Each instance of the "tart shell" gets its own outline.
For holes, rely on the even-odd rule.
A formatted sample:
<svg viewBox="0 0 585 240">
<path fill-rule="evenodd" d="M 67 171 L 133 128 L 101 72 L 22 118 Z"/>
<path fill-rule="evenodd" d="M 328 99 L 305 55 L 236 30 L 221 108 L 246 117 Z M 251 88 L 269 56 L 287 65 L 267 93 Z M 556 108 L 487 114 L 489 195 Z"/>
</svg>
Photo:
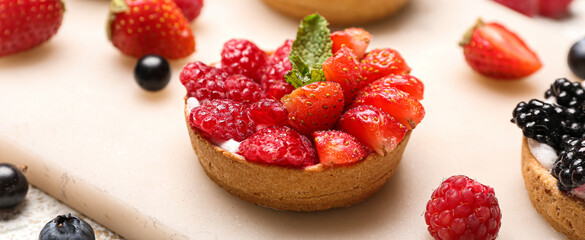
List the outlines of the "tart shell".
<svg viewBox="0 0 585 240">
<path fill-rule="evenodd" d="M 557 180 L 540 163 L 532 154 L 528 146 L 527 139 L 523 136 L 522 145 L 522 171 L 529 197 L 534 207 L 557 231 L 566 234 L 570 240 L 581 240 L 585 239 L 585 201 L 562 192 L 557 188 Z"/>
<path fill-rule="evenodd" d="M 403 7 L 409 0 L 386 0 L 382 1 L 376 0 L 292 0 L 262 0 L 269 6 L 275 10 L 289 16 L 299 19 L 316 12 L 323 16 L 333 25 L 352 25 L 363 24 L 375 21 L 391 15 L 395 13 Z"/>
<path fill-rule="evenodd" d="M 187 126 L 192 145 L 202 167 L 209 178 L 233 195 L 255 204 L 280 210 L 303 211 L 316 211 L 349 206 L 365 200 L 380 189 L 397 168 L 410 136 L 410 130 L 395 149 L 384 156 L 373 153 L 360 162 L 348 166 L 330 167 L 324 167 L 320 164 L 303 169 L 296 169 L 255 163 L 247 161 L 241 156 L 230 152 L 213 144 L 207 140 L 195 129 L 191 127 L 188 120 L 189 114 L 186 115 Z"/>
</svg>

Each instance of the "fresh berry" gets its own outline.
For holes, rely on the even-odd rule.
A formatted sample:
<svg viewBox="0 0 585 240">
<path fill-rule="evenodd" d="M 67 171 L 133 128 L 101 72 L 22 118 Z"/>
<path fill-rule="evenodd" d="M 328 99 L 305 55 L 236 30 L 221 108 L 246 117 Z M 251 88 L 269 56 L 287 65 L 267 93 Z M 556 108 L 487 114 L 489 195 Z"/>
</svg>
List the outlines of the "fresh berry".
<svg viewBox="0 0 585 240">
<path fill-rule="evenodd" d="M 339 84 L 332 82 L 318 82 L 309 84 L 296 89 L 288 95 L 284 96 L 281 100 L 288 111 L 289 115 L 289 124 L 303 134 L 309 136 L 316 130 L 323 130 L 331 128 L 337 121 L 342 112 L 344 107 L 343 92 Z"/>
<path fill-rule="evenodd" d="M 556 161 L 553 169 L 551 172 L 553 176 L 558 179 L 557 183 L 559 190 L 564 191 L 569 191 L 582 185 L 585 184 L 585 139 L 580 139 L 572 142 L 571 144 L 572 146 L 560 152 L 559 157 Z"/>
<path fill-rule="evenodd" d="M 0 163 L 0 209 L 5 209 L 14 207 L 18 205 L 23 202 L 27 194 L 28 190 L 28 182 L 22 171 L 12 164 L 6 163 Z"/>
<path fill-rule="evenodd" d="M 277 49 L 267 60 L 266 68 L 261 78 L 261 84 L 263 88 L 268 90 L 274 85 L 283 85 L 281 83 L 286 83 L 284 76 L 292 69 L 292 65 L 288 57 L 290 53 L 293 40 L 287 40 L 284 44 Z M 275 88 L 281 88 L 280 86 Z M 286 93 L 287 95 L 290 91 Z"/>
<path fill-rule="evenodd" d="M 166 59 L 158 55 L 153 54 L 149 54 L 144 56 L 139 59 L 134 69 L 134 77 L 138 84 L 144 89 L 150 91 L 157 91 L 163 89 L 169 83 L 171 75 L 171 70 L 169 64 Z"/>
<path fill-rule="evenodd" d="M 415 98 L 405 92 L 392 87 L 377 84 L 375 85 L 369 85 L 360 90 L 357 95 L 352 106 L 369 105 L 374 106 L 379 108 L 394 118 L 408 129 L 413 129 L 421 122 L 425 115 L 425 111 L 421 103 Z"/>
<path fill-rule="evenodd" d="M 228 73 L 233 74 L 241 74 L 254 80 L 255 81 L 260 82 L 267 60 L 267 54 L 256 46 L 255 44 L 247 40 L 241 39 L 232 39 L 224 43 L 221 55 L 221 64 L 223 68 L 225 68 Z"/>
<path fill-rule="evenodd" d="M 295 168 L 302 168 L 318 163 L 317 154 L 310 140 L 305 136 L 288 127 L 282 126 L 275 126 L 261 129 L 245 140 L 239 145 L 238 153 L 246 158 L 246 160 L 253 162 L 281 166 Z"/>
<path fill-rule="evenodd" d="M 503 5 L 509 8 L 525 15 L 529 17 L 533 17 L 538 14 L 539 10 L 539 0 L 494 0 L 494 1 Z M 557 0 L 552 0 L 555 1 Z"/>
<path fill-rule="evenodd" d="M 572 46 L 570 49 L 568 56 L 568 64 L 572 72 L 577 76 L 582 79 L 585 79 L 585 37 L 574 44 Z"/>
<path fill-rule="evenodd" d="M 439 187 L 432 194 L 431 199 L 427 202 L 426 210 L 424 215 L 428 230 L 434 239 L 441 240 L 471 239 L 482 240 L 492 240 L 497 238 L 501 223 L 501 214 L 499 204 L 492 187 L 480 183 L 465 176 L 460 175 L 453 176 L 443 181 Z"/>
<path fill-rule="evenodd" d="M 346 165 L 358 162 L 366 157 L 370 152 L 357 138 L 347 133 L 334 130 L 329 130 L 325 131 L 317 131 L 313 133 L 316 149 L 319 157 L 319 161 L 322 165 L 330 167 L 333 166 Z"/>
<path fill-rule="evenodd" d="M 30 49 L 48 40 L 57 33 L 61 25 L 64 12 L 64 5 L 62 1 L 58 0 L 47 0 L 43 1 L 25 0 L 1 0 L 0 5 L 0 57 L 13 54 Z"/>
<path fill-rule="evenodd" d="M 187 57 L 195 51 L 195 40 L 188 22 L 181 12 L 181 11 L 172 0 L 113 0 L 110 6 L 110 15 L 107 28 L 108 32 L 108 36 L 112 43 L 117 48 L 124 54 L 139 58 L 148 54 L 156 54 L 168 59 L 175 59 Z"/>
<path fill-rule="evenodd" d="M 585 109 L 585 90 L 580 82 L 572 82 L 565 78 L 561 78 L 556 80 L 551 86 L 549 90 L 547 90 L 545 94 L 545 98 L 554 97 L 559 105 L 569 108 L 574 108 L 578 110 L 583 112 Z"/>
<path fill-rule="evenodd" d="M 395 50 L 388 48 L 382 49 L 375 49 L 367 53 L 364 58 L 360 62 L 360 66 L 362 70 L 362 75 L 365 81 L 361 81 L 361 88 L 371 82 L 390 74 L 406 74 L 410 73 L 411 69 L 406 63 L 399 52 Z"/>
<path fill-rule="evenodd" d="M 392 87 L 407 93 L 418 100 L 422 100 L 424 93 L 424 85 L 422 81 L 415 77 L 411 75 L 407 74 L 392 74 L 377 80 L 371 83 L 369 87 Z"/>
<path fill-rule="evenodd" d="M 365 54 L 367 48 L 373 36 L 362 28 L 349 28 L 342 31 L 336 31 L 331 33 L 330 37 L 332 41 L 332 50 L 333 54 L 334 54 L 343 47 L 346 47 L 352 50 L 353 54 L 359 59 L 363 58 Z"/>
<path fill-rule="evenodd" d="M 534 99 L 527 102 L 520 102 L 513 111 L 513 118 L 511 121 L 521 128 L 525 137 L 534 139 L 538 141 L 549 145 L 558 150 L 563 138 L 570 137 L 583 138 L 585 131 L 585 127 L 583 123 L 585 118 L 582 113 L 572 108 L 568 108 L 543 102 L 539 100 Z"/>
<path fill-rule="evenodd" d="M 238 141 L 242 141 L 254 133 L 255 129 L 255 124 L 248 116 L 246 107 L 243 103 L 239 103 L 229 99 L 214 99 L 209 101 L 203 102 L 200 106 L 193 108 L 190 114 L 189 121 L 191 126 L 201 131 L 202 135 L 211 141 L 215 143 L 232 139 Z"/>
<path fill-rule="evenodd" d="M 566 16 L 568 12 L 569 7 L 572 0 L 539 0 L 538 2 L 539 10 L 539 14 L 546 17 L 557 18 L 561 18 Z"/>
<path fill-rule="evenodd" d="M 288 62 L 290 65 L 289 57 L 291 50 L 293 42 L 293 40 L 286 40 L 281 46 L 276 49 L 274 53 L 270 56 L 268 60 L 268 64 L 274 64 L 280 62 Z"/>
<path fill-rule="evenodd" d="M 227 99 L 233 100 L 237 102 L 244 102 L 251 103 L 256 101 L 262 98 L 264 98 L 264 94 L 259 84 L 247 77 L 242 75 L 233 75 L 228 77 L 225 81 L 225 94 Z"/>
<path fill-rule="evenodd" d="M 463 48 L 465 59 L 472 69 L 485 76 L 497 79 L 517 79 L 529 76 L 541 68 L 542 65 L 536 53 L 532 51 L 520 37 L 499 23 L 483 23 L 480 19 L 465 35 L 460 44 Z"/>
<path fill-rule="evenodd" d="M 70 214 L 69 212 L 67 215 L 59 215 L 55 218 L 48 222 L 42 229 L 39 235 L 39 240 L 94 240 L 95 236 L 94 231 L 90 224 L 78 217 Z"/>
<path fill-rule="evenodd" d="M 362 143 L 377 153 L 383 155 L 395 149 L 405 136 L 407 129 L 393 118 L 378 108 L 371 106 L 365 105 L 351 108 L 346 111 L 339 120 L 338 125 L 339 129 L 356 137 Z"/>
<path fill-rule="evenodd" d="M 327 81 L 339 83 L 343 91 L 345 104 L 351 104 L 358 90 L 359 82 L 362 79 L 358 61 L 350 49 L 346 47 L 342 47 L 332 56 L 327 59 L 322 65 L 324 74 Z"/>
<path fill-rule="evenodd" d="M 283 99 L 281 98 L 295 90 L 294 86 L 289 83 L 285 82 L 276 82 L 272 84 L 266 89 L 266 97 L 269 98 L 277 100 Z"/>
<path fill-rule="evenodd" d="M 204 0 L 173 0 L 176 4 L 181 10 L 186 19 L 190 22 L 194 21 L 200 14 L 202 8 L 204 4 Z"/>
<path fill-rule="evenodd" d="M 194 97 L 201 102 L 213 99 L 226 99 L 225 91 L 226 93 L 225 81 L 228 77 L 228 73 L 222 69 L 209 66 L 201 62 L 197 61 L 188 64 L 184 67 L 179 77 L 186 89 L 188 97 Z"/>
<path fill-rule="evenodd" d="M 280 101 L 271 99 L 260 99 L 260 100 L 252 104 L 249 109 L 248 114 L 251 120 L 252 120 L 259 126 L 267 127 L 268 126 L 275 126 L 279 125 L 283 126 L 288 124 L 288 112 L 284 106 Z"/>
</svg>

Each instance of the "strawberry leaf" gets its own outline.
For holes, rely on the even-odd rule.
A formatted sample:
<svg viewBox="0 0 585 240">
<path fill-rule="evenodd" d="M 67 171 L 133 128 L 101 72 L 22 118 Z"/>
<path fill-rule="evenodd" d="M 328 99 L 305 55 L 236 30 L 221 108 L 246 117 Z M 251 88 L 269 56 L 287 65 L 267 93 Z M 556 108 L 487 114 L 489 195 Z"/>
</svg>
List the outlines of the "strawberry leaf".
<svg viewBox="0 0 585 240">
<path fill-rule="evenodd" d="M 326 80 L 322 69 L 322 65 L 326 59 L 332 56 L 332 42 L 330 38 L 330 31 L 327 27 L 328 23 L 325 18 L 317 14 L 313 14 L 304 18 L 298 30 L 296 39 L 293 43 L 289 59 L 293 68 L 285 77 L 286 81 L 290 83 L 297 88 L 314 82 Z"/>
</svg>

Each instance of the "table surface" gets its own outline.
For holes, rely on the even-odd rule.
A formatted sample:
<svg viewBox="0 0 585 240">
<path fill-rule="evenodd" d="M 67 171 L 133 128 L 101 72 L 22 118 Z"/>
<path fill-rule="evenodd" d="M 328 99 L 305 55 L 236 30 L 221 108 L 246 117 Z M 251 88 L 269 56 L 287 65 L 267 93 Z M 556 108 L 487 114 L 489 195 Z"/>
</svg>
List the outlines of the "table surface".
<svg viewBox="0 0 585 240">
<path fill-rule="evenodd" d="M 369 199 L 352 207 L 312 213 L 281 212 L 253 205 L 230 195 L 207 178 L 192 151 L 183 117 L 183 97 L 186 92 L 177 79 L 181 69 L 189 61 L 218 62 L 222 44 L 231 38 L 245 38 L 268 50 L 295 36 L 299 22 L 272 11 L 260 1 L 208 0 L 200 18 L 192 25 L 197 41 L 197 52 L 188 58 L 172 62 L 172 81 L 163 91 L 152 93 L 141 90 L 133 80 L 132 71 L 136 60 L 122 55 L 107 41 L 104 31 L 109 2 L 90 0 L 65 1 L 67 9 L 60 32 L 47 43 L 30 51 L 0 59 L 0 161 L 28 165 L 27 176 L 32 184 L 86 216 L 128 239 L 225 239 L 244 238 L 267 239 L 315 238 L 322 239 L 430 239 L 423 216 L 425 206 L 433 190 L 444 179 L 455 174 L 464 174 L 494 187 L 502 210 L 501 239 L 562 239 L 532 207 L 525 190 L 520 168 L 521 131 L 510 122 L 512 109 L 518 102 L 541 97 L 554 79 L 561 77 L 578 80 L 568 69 L 566 55 L 571 44 L 585 36 L 585 0 L 575 0 L 571 7 L 572 16 L 566 19 L 528 18 L 491 1 L 483 0 L 455 1 L 412 0 L 399 14 L 374 24 L 362 26 L 374 36 L 370 48 L 390 47 L 399 50 L 413 70 L 412 74 L 424 81 L 426 117 L 413 133 L 398 170 L 381 190 Z M 457 44 L 463 34 L 479 18 L 502 23 L 520 35 L 539 55 L 544 65 L 540 71 L 520 81 L 495 81 L 476 74 L 467 65 Z M 25 207 L 37 212 L 36 203 L 34 190 Z M 10 220 L 28 222 L 29 214 L 22 214 Z M 2 234 L 22 234 L 20 228 L 11 228 Z M 56 203 L 49 208 L 61 208 Z"/>
</svg>

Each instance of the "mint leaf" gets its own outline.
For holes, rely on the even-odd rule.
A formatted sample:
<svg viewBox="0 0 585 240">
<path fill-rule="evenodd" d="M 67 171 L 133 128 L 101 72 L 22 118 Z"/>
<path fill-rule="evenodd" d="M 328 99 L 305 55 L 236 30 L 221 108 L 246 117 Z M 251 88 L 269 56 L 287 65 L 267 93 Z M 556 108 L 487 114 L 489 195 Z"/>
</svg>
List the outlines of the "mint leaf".
<svg viewBox="0 0 585 240">
<path fill-rule="evenodd" d="M 332 46 L 332 42 L 330 38 L 330 31 L 327 26 L 328 22 L 321 16 L 317 14 L 313 14 L 304 18 L 298 30 L 296 39 L 293 43 L 289 59 L 293 68 L 285 77 L 286 81 L 290 83 L 297 88 L 315 82 L 325 80 L 324 74 L 322 70 L 322 65 L 326 59 L 332 56 L 331 50 Z"/>
</svg>

